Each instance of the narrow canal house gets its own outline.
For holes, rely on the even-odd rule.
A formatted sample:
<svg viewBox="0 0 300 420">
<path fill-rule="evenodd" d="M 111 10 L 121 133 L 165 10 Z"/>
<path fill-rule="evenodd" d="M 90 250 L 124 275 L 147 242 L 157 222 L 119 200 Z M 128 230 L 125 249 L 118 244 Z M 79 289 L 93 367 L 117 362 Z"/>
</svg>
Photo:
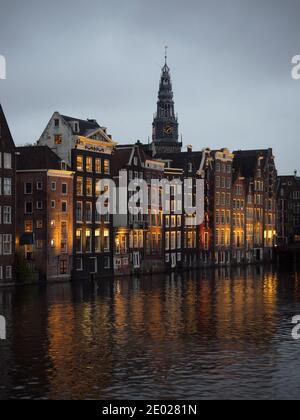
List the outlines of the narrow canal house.
<svg viewBox="0 0 300 420">
<path fill-rule="evenodd" d="M 5 283 L 13 283 L 15 279 L 15 225 L 16 221 L 15 214 L 16 199 L 15 186 L 15 175 L 16 163 L 15 146 L 1 103 L 0 105 L 0 284 Z"/>
<path fill-rule="evenodd" d="M 205 256 L 202 255 L 202 251 L 208 246 L 209 228 L 206 224 L 207 220 L 207 192 L 206 185 L 200 192 L 197 197 L 197 179 L 203 179 L 205 183 L 206 169 L 206 152 L 192 152 L 192 146 L 188 146 L 187 152 L 164 153 L 157 155 L 165 164 L 165 169 L 164 176 L 171 183 L 170 192 L 170 203 L 169 214 L 164 215 L 165 241 L 165 250 L 166 254 L 165 259 L 167 267 L 172 268 L 190 268 L 199 266 L 202 259 L 205 261 Z M 204 221 L 200 224 L 193 224 L 187 221 L 195 218 L 195 214 L 190 214 L 186 212 L 186 205 L 190 203 L 191 207 L 196 207 L 196 198 L 203 203 L 204 211 Z M 181 193 L 181 197 L 178 197 L 178 188 L 176 184 L 179 180 L 182 186 Z M 186 199 L 184 195 L 185 191 L 187 194 Z M 189 191 L 184 190 L 188 187 Z"/>
<path fill-rule="evenodd" d="M 232 243 L 232 262 L 237 264 L 249 262 L 248 247 L 252 241 L 248 242 L 251 237 L 249 234 L 253 234 L 253 216 L 250 220 L 251 212 L 250 207 L 252 200 L 248 199 L 248 183 L 238 167 L 235 171 L 235 159 L 233 165 L 232 190 L 232 235 L 231 239 Z"/>
<path fill-rule="evenodd" d="M 276 219 L 277 172 L 272 149 L 267 149 L 263 150 L 239 151 L 234 152 L 234 164 L 235 172 L 245 179 L 247 192 L 247 206 L 248 213 L 244 223 L 244 229 L 247 233 L 246 251 L 248 252 L 247 258 L 249 262 L 255 262 L 272 260 L 274 256 L 274 249 L 277 242 Z"/>
<path fill-rule="evenodd" d="M 278 211 L 277 220 L 278 242 L 279 247 L 298 246 L 300 249 L 300 179 L 295 171 L 295 175 L 285 176 L 279 176 L 278 179 L 277 204 L 277 213 Z"/>
<path fill-rule="evenodd" d="M 17 147 L 18 156 L 17 163 L 17 234 L 16 238 L 17 252 L 24 256 L 35 277 L 49 281 L 67 280 L 71 278 L 73 266 L 73 184 L 74 174 L 60 158 L 47 146 Z M 28 280 L 24 277 L 23 281 Z"/>
<path fill-rule="evenodd" d="M 232 200 L 232 168 L 234 155 L 227 149 L 225 148 L 218 151 L 211 151 L 210 155 L 211 159 L 211 170 L 209 178 L 209 184 L 210 218 L 212 229 L 212 263 L 219 265 L 227 265 L 231 263 L 232 253 L 232 244 L 231 240 L 232 234 L 232 216 L 231 212 Z"/>
<path fill-rule="evenodd" d="M 74 220 L 74 228 L 73 277 L 80 279 L 113 274 L 113 252 L 112 215 L 99 215 L 96 208 L 96 203 L 100 193 L 98 187 L 100 179 L 111 179 L 111 157 L 116 144 L 108 133 L 106 128 L 101 126 L 94 120 L 83 120 L 62 115 L 55 111 L 37 144 L 39 145 L 47 145 L 69 166 L 74 173 L 74 200 L 73 204 Z"/>
<path fill-rule="evenodd" d="M 125 176 L 127 196 L 127 203 L 135 192 L 128 190 L 129 184 L 133 182 L 133 189 L 140 188 L 137 184 L 142 180 L 147 183 L 148 199 L 147 214 L 138 213 L 132 214 L 127 206 L 127 213 L 114 215 L 114 271 L 116 275 L 137 273 L 142 272 L 146 273 L 163 271 L 164 267 L 164 263 L 162 251 L 163 237 L 163 219 L 161 203 L 161 188 L 157 191 L 159 198 L 159 202 L 155 208 L 151 209 L 151 184 L 152 180 L 161 181 L 164 174 L 164 163 L 159 160 L 153 158 L 146 153 L 141 143 L 138 142 L 134 145 L 121 145 L 117 147 L 112 157 L 112 168 L 113 178 L 117 187 L 120 187 L 120 176 Z"/>
</svg>

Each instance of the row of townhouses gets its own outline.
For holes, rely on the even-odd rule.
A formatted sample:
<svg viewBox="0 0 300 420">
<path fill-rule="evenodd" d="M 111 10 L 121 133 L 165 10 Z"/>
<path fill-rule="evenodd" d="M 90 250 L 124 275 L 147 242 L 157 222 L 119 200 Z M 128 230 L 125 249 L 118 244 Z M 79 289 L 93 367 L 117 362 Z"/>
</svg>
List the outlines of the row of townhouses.
<svg viewBox="0 0 300 420">
<path fill-rule="evenodd" d="M 298 176 L 278 178 L 272 149 L 244 151 L 214 150 L 206 148 L 195 152 L 190 145 L 185 150 L 179 137 L 178 120 L 175 110 L 170 72 L 167 62 L 162 69 L 156 112 L 153 122 L 152 142 L 119 145 L 96 120 L 81 120 L 55 112 L 35 145 L 23 147 L 15 147 L 3 110 L 0 110 L 0 283 L 11 283 L 16 279 L 21 281 L 31 274 L 45 280 L 81 279 L 137 273 L 148 273 L 216 265 L 242 264 L 271 261 L 278 242 L 287 243 L 300 240 L 300 182 Z M 125 206 L 126 211 L 101 213 L 97 204 L 100 196 L 109 210 L 110 181 L 122 190 L 129 201 L 138 193 L 142 181 L 150 193 L 148 203 L 139 203 L 143 211 L 128 212 L 128 200 L 116 198 L 117 207 Z M 193 220 L 195 214 L 185 212 L 183 195 L 186 189 L 194 208 L 201 200 L 202 217 L 200 223 L 187 223 L 187 219 Z M 166 188 L 167 200 L 163 203 L 163 181 L 170 181 Z M 109 183 L 103 191 L 100 181 Z M 153 186 L 152 180 L 156 180 L 161 183 Z M 153 196 L 158 199 L 153 207 Z M 136 190 L 132 189 L 132 181 L 136 186 Z"/>
</svg>

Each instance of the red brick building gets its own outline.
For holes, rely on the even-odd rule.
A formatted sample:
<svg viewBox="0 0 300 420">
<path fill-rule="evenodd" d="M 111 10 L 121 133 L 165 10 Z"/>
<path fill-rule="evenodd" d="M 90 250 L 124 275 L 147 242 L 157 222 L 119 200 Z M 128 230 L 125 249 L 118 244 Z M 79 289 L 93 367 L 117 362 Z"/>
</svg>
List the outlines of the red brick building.
<svg viewBox="0 0 300 420">
<path fill-rule="evenodd" d="M 17 179 L 17 251 L 23 255 L 31 266 L 39 275 L 40 279 L 55 280 L 65 280 L 70 279 L 73 266 L 73 181 L 74 175 L 65 164 L 55 153 L 46 147 L 18 147 Z"/>
<path fill-rule="evenodd" d="M 278 185 L 277 208 L 278 212 L 277 219 L 278 245 L 281 247 L 292 245 L 298 245 L 300 242 L 300 179 L 295 172 L 294 175 L 278 177 Z"/>
<path fill-rule="evenodd" d="M 148 202 L 148 214 L 131 214 L 128 210 L 128 214 L 119 214 L 114 216 L 114 273 L 118 275 L 142 272 L 155 272 L 164 270 L 163 245 L 163 217 L 160 198 L 160 203 L 157 203 L 157 209 L 151 209 L 151 201 Z M 142 180 L 146 182 L 149 192 L 151 188 L 151 180 L 161 181 L 164 175 L 164 163 L 150 156 L 145 152 L 141 143 L 138 142 L 134 145 L 127 145 L 117 147 L 112 157 L 112 172 L 115 183 L 119 187 L 119 173 L 126 174 L 127 178 L 127 184 L 138 182 Z M 128 191 L 128 200 L 134 192 Z M 161 191 L 156 192 L 161 198 Z"/>
<path fill-rule="evenodd" d="M 14 282 L 15 276 L 15 266 L 14 262 L 15 252 L 15 202 L 16 198 L 15 191 L 15 146 L 2 108 L 0 104 L 0 283 L 10 283 Z"/>
</svg>

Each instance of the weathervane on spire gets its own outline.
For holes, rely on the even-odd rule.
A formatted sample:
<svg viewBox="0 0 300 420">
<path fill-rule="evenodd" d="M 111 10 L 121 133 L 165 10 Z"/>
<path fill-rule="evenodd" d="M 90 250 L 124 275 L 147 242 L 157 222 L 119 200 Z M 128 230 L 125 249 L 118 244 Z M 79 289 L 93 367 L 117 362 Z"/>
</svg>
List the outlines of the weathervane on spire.
<svg viewBox="0 0 300 420">
<path fill-rule="evenodd" d="M 168 55 L 167 54 L 168 50 L 168 46 L 165 46 L 165 65 L 167 65 L 167 61 Z"/>
</svg>

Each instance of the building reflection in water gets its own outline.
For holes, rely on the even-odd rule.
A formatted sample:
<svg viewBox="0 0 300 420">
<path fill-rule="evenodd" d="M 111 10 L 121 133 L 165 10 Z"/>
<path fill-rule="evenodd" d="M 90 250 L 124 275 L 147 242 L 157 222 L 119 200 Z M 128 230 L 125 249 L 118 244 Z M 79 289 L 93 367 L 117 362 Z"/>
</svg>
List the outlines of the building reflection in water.
<svg viewBox="0 0 300 420">
<path fill-rule="evenodd" d="M 280 307 L 290 301 L 300 304 L 299 276 L 282 275 L 262 267 L 250 267 L 233 270 L 225 269 L 139 278 L 124 278 L 113 281 L 104 281 L 99 285 L 83 284 L 52 285 L 35 295 L 35 303 L 12 292 L 11 301 L 18 305 L 9 304 L 10 322 L 14 333 L 10 336 L 5 364 L 0 365 L 5 375 L 2 380 L 13 394 L 42 396 L 43 392 L 49 398 L 156 398 L 173 397 L 196 398 L 213 396 L 213 392 L 225 397 L 227 392 L 238 397 L 245 376 L 249 382 L 256 371 L 256 389 L 261 381 L 265 391 L 269 393 L 270 378 L 264 376 L 264 371 L 258 372 L 264 365 L 267 373 L 275 369 L 278 357 L 278 336 L 281 328 Z M 240 387 L 231 390 L 224 388 L 224 381 L 232 381 L 239 377 Z M 19 389 L 20 383 L 33 382 L 32 377 L 36 378 L 38 389 L 29 385 Z M 16 363 L 23 373 L 15 371 Z M 31 363 L 29 379 L 27 366 Z M 27 361 L 24 352 L 31 355 Z"/>
</svg>

